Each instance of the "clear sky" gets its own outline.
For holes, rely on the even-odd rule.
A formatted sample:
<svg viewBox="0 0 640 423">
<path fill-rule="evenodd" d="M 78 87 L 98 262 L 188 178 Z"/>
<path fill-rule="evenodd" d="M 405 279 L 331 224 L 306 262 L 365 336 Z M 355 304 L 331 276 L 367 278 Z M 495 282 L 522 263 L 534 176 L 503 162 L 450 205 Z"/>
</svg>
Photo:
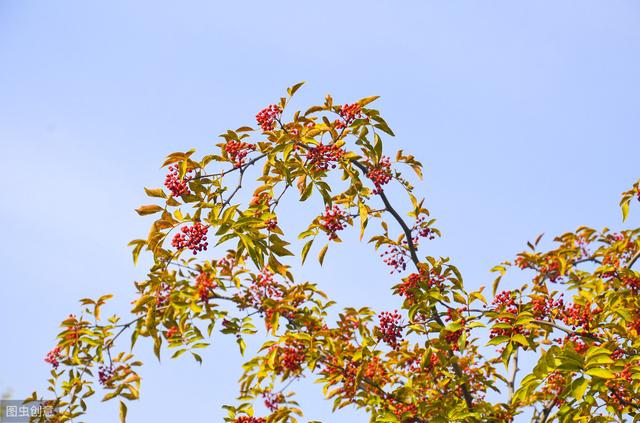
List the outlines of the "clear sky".
<svg viewBox="0 0 640 423">
<path fill-rule="evenodd" d="M 0 286 L 0 321 L 4 324 L 0 344 L 0 390 L 11 389 L 15 398 L 45 388 L 49 370 L 42 357 L 54 345 L 58 322 L 79 308 L 77 299 L 115 293 L 111 311 L 126 311 L 133 296 L 132 282 L 144 275 L 144 267 L 133 268 L 127 241 L 145 235 L 150 220 L 137 217 L 132 209 L 147 201 L 141 187 L 161 186 L 164 173 L 158 168 L 165 154 L 194 147 L 210 152 L 220 132 L 252 122 L 256 112 L 282 95 L 285 88 L 301 80 L 309 81 L 294 105 L 304 107 L 332 92 L 337 102 L 349 102 L 368 95 L 382 95 L 377 104 L 398 136 L 386 142 L 391 152 L 400 147 L 415 154 L 426 165 L 425 180 L 416 187 L 424 196 L 445 237 L 429 244 L 430 254 L 448 256 L 460 267 L 470 289 L 493 281 L 488 271 L 496 263 L 512 257 L 540 232 L 553 235 L 582 225 L 620 227 L 619 194 L 640 176 L 638 165 L 640 122 L 640 4 L 636 1 L 333 1 L 311 2 L 289 1 L 59 1 L 0 0 L 0 153 L 3 160 L 0 255 L 4 264 Z M 130 406 L 130 421 L 221 421 L 220 405 L 234 400 L 241 361 L 232 340 L 217 336 L 201 368 L 187 358 L 157 364 L 143 342 L 140 349 L 144 361 L 142 400 Z M 395 283 L 369 246 L 351 239 L 329 252 L 324 269 L 307 268 L 299 274 L 315 280 L 342 305 L 371 305 L 378 310 L 395 306 L 388 302 L 389 287 Z M 363 415 L 348 411 L 330 417 L 330 403 L 322 400 L 319 386 L 303 383 L 301 398 L 307 418 L 333 422 L 367 421 Z M 88 422 L 115 422 L 115 403 L 93 406 Z M 293 224 L 300 215 L 292 209 L 290 217 Z"/>
</svg>

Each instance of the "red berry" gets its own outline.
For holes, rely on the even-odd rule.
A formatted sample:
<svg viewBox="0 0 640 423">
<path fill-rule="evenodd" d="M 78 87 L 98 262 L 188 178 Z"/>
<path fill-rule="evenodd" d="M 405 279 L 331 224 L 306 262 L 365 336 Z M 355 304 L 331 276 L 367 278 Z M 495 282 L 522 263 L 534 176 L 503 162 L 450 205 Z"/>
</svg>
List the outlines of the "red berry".
<svg viewBox="0 0 640 423">
<path fill-rule="evenodd" d="M 392 178 L 391 166 L 390 157 L 382 157 L 377 165 L 370 167 L 367 176 L 374 184 L 376 188 L 374 189 L 373 194 L 379 194 L 383 192 L 382 186 L 390 182 Z"/>
<path fill-rule="evenodd" d="M 186 249 L 191 249 L 194 255 L 201 251 L 206 250 L 208 246 L 207 239 L 208 226 L 203 225 L 199 222 L 195 222 L 193 226 L 183 226 L 180 233 L 175 235 L 172 242 L 172 246 L 179 250 Z"/>
<path fill-rule="evenodd" d="M 347 224 L 347 217 L 344 211 L 339 208 L 338 206 L 334 205 L 333 208 L 327 206 L 324 213 L 320 216 L 321 228 L 327 233 L 330 240 L 334 240 L 338 237 L 337 232 L 342 230 L 346 228 Z"/>
<path fill-rule="evenodd" d="M 168 167 L 169 172 L 166 177 L 164 185 L 170 190 L 173 195 L 177 197 L 183 194 L 189 194 L 189 189 L 187 184 L 191 177 L 187 175 L 194 170 L 187 170 L 186 175 L 181 180 L 180 175 L 179 165 L 172 165 Z"/>
<path fill-rule="evenodd" d="M 274 129 L 276 124 L 276 120 L 283 110 L 277 105 L 269 105 L 264 109 L 259 112 L 256 116 L 257 123 L 259 124 L 264 131 L 270 131 Z"/>
</svg>

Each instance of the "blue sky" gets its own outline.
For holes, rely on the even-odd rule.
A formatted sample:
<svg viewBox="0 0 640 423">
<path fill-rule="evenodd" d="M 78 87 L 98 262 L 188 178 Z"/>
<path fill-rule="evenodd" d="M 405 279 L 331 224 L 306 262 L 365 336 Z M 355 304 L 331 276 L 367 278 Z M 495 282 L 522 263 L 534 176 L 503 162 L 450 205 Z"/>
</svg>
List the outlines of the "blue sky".
<svg viewBox="0 0 640 423">
<path fill-rule="evenodd" d="M 0 286 L 0 320 L 5 324 L 0 349 L 0 389 L 11 389 L 15 398 L 45 387 L 49 369 L 42 359 L 53 344 L 58 322 L 78 308 L 77 298 L 116 293 L 111 311 L 126 311 L 133 294 L 132 282 L 144 276 L 144 267 L 133 268 L 126 242 L 145 234 L 150 220 L 137 217 L 132 209 L 147 201 L 141 187 L 161 185 L 164 174 L 158 167 L 166 153 L 196 147 L 201 153 L 212 149 L 218 133 L 252 122 L 256 112 L 279 97 L 286 87 L 301 80 L 309 81 L 294 104 L 304 108 L 331 92 L 339 103 L 371 95 L 383 96 L 377 104 L 398 136 L 387 140 L 387 149 L 411 151 L 425 164 L 425 180 L 417 185 L 445 236 L 429 245 L 429 254 L 448 256 L 460 267 L 470 288 L 491 284 L 490 267 L 512 256 L 539 233 L 556 234 L 583 225 L 620 228 L 619 193 L 637 179 L 640 124 L 640 4 L 634 1 L 419 1 L 283 2 L 143 1 L 57 1 L 3 0 L 0 4 L 0 151 L 3 161 L 1 221 L 5 238 L 0 250 L 5 265 Z M 201 368 L 186 359 L 156 363 L 143 343 L 139 351 L 144 360 L 142 401 L 130 405 L 130 421 L 221 421 L 220 405 L 234 400 L 241 361 L 232 340 L 217 336 Z M 380 310 L 394 306 L 388 302 L 389 287 L 395 283 L 367 244 L 356 245 L 355 237 L 329 252 L 325 268 L 304 268 L 299 274 L 315 280 L 342 305 L 371 305 Z M 348 410 L 333 417 L 316 384 L 302 383 L 300 399 L 308 418 L 334 422 L 367 421 L 362 415 Z M 87 419 L 92 422 L 112 422 L 117 414 L 113 404 L 98 404 Z M 291 225 L 302 222 L 291 201 Z"/>
</svg>

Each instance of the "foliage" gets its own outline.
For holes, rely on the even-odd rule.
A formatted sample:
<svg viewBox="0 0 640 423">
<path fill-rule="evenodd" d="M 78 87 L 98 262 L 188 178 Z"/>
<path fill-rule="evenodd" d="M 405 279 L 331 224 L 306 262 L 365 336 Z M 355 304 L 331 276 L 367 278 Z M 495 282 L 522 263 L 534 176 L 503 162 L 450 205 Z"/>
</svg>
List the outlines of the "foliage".
<svg viewBox="0 0 640 423">
<path fill-rule="evenodd" d="M 302 413 L 289 389 L 292 382 L 304 377 L 317 379 L 336 410 L 348 406 L 363 409 L 377 422 L 477 421 L 511 421 L 518 415 L 532 416 L 532 421 L 611 421 L 640 416 L 640 273 L 632 269 L 640 254 L 639 228 L 614 232 L 583 227 L 555 238 L 555 248 L 539 252 L 539 238 L 514 260 L 493 268 L 498 273 L 491 302 L 482 291 L 466 292 L 459 270 L 447 259 L 419 255 L 419 246 L 440 234 L 422 200 L 414 196 L 412 184 L 399 171 L 405 164 L 421 178 L 421 163 L 399 150 L 394 161 L 383 150 L 383 137 L 394 135 L 378 111 L 368 107 L 377 97 L 364 98 L 352 104 L 335 105 L 331 97 L 305 111 L 288 112 L 288 102 L 302 84 L 297 84 L 278 102 L 257 113 L 258 131 L 246 126 L 222 134 L 217 149 L 197 159 L 194 150 L 169 154 L 163 165 L 169 168 L 164 188 L 144 189 L 156 202 L 136 209 L 140 215 L 155 215 L 148 237 L 131 241 L 134 262 L 144 250 L 154 257 L 146 279 L 136 284 L 138 294 L 131 311 L 135 318 L 124 323 L 117 315 L 103 321 L 100 311 L 110 296 L 82 300 L 82 314 L 64 319 L 56 347 L 46 357 L 52 366 L 50 383 L 57 414 L 53 421 L 67 421 L 86 412 L 85 399 L 94 394 L 99 384 L 106 400 L 121 400 L 121 420 L 126 420 L 126 401 L 139 399 L 139 362 L 115 342 L 130 331 L 132 349 L 139 338 L 149 338 L 159 359 L 162 349 L 170 350 L 174 359 L 186 353 L 201 363 L 200 349 L 207 347 L 214 331 L 235 337 L 241 353 L 245 352 L 245 339 L 264 325 L 270 337 L 243 367 L 238 404 L 225 406 L 229 422 L 264 422 L 297 421 Z M 331 244 L 340 241 L 340 232 L 357 226 L 361 239 L 375 222 L 381 227 L 369 240 L 382 254 L 396 281 L 391 293 L 403 299 L 400 311 L 345 308 L 334 322 L 328 316 L 333 303 L 315 283 L 295 280 L 291 263 L 295 257 L 303 263 L 319 242 L 318 260 L 322 263 Z M 297 252 L 279 226 L 279 204 L 286 193 L 304 202 L 317 195 L 325 205 L 299 236 L 305 245 Z M 402 187 L 412 206 L 405 218 L 392 206 L 385 190 L 393 182 Z M 529 282 L 513 290 L 496 292 L 503 276 L 513 267 L 524 270 Z M 238 200 L 250 168 L 262 164 L 249 201 Z M 622 197 L 621 208 L 626 219 L 631 201 L 640 196 L 638 183 Z M 270 413 L 261 417 L 255 415 L 253 404 L 263 401 Z M 207 253 L 209 246 L 227 251 L 219 255 Z M 524 357 L 535 365 L 522 367 Z"/>
</svg>

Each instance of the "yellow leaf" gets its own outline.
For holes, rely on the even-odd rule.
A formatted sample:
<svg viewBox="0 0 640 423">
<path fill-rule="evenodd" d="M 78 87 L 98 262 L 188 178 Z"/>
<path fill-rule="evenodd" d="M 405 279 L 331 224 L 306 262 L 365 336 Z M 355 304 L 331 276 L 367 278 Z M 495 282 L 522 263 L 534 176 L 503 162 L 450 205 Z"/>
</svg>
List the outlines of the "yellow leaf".
<svg viewBox="0 0 640 423">
<path fill-rule="evenodd" d="M 152 214 L 159 212 L 163 210 L 163 208 L 157 205 L 144 205 L 134 210 L 141 216 Z"/>
</svg>

